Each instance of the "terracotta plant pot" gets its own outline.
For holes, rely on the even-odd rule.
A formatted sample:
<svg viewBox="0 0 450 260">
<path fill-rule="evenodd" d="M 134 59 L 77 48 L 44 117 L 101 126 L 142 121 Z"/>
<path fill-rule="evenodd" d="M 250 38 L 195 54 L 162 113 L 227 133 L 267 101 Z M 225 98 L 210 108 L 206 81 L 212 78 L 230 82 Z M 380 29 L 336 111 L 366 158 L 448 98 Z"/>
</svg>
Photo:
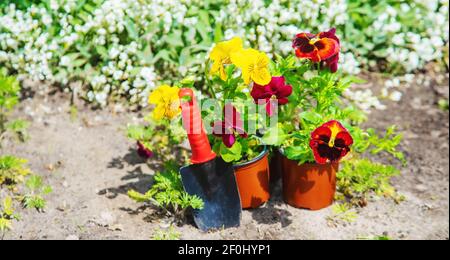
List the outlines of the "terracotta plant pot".
<svg viewBox="0 0 450 260">
<path fill-rule="evenodd" d="M 317 210 L 328 207 L 333 203 L 336 189 L 336 173 L 339 167 L 338 163 L 321 164 L 311 163 L 307 163 L 300 165 L 296 162 L 283 157 L 283 196 L 286 203 L 294 207 L 313 210 Z"/>
<path fill-rule="evenodd" d="M 265 148 L 263 152 L 259 156 L 252 160 L 248 162 L 240 164 L 234 165 L 235 173 L 240 194 L 242 206 L 243 209 L 257 208 L 262 205 L 270 199 L 269 184 L 270 174 L 268 158 L 269 151 Z"/>
</svg>

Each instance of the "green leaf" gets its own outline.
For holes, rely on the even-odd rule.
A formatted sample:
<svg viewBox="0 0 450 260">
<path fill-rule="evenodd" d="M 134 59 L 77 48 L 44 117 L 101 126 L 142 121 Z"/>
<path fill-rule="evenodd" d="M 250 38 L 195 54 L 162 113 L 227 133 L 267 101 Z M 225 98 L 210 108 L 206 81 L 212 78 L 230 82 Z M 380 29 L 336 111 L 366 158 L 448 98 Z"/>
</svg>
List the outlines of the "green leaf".
<svg viewBox="0 0 450 260">
<path fill-rule="evenodd" d="M 0 74 L 0 109 L 3 109 L 7 111 L 5 112 L 12 110 L 14 106 L 18 103 L 19 99 L 20 86 L 18 80 L 14 77 L 4 77 L 4 76 Z"/>
<path fill-rule="evenodd" d="M 127 30 L 129 37 L 135 40 L 139 38 L 139 35 L 136 28 L 134 21 L 129 18 L 126 18 L 125 26 Z"/>
<path fill-rule="evenodd" d="M 51 186 L 47 185 L 48 186 L 44 186 L 42 189 L 42 191 L 43 195 L 47 195 L 53 192 L 53 188 Z"/>
<path fill-rule="evenodd" d="M 171 62 L 173 62 L 172 57 L 171 59 L 169 51 L 165 50 L 160 50 L 153 58 L 152 63 L 155 63 L 160 60 Z"/>
<path fill-rule="evenodd" d="M 216 25 L 214 31 L 214 42 L 217 43 L 221 41 L 222 41 L 224 36 L 223 35 L 222 25 L 220 23 L 216 23 Z"/>
<path fill-rule="evenodd" d="M 102 57 L 100 58 L 107 60 L 109 58 L 108 49 L 103 46 L 100 45 L 96 46 L 96 48 L 97 53 Z"/>
<path fill-rule="evenodd" d="M 7 216 L 9 217 L 13 215 L 14 214 L 14 210 L 12 206 L 13 200 L 12 202 L 12 198 L 8 196 L 3 201 L 3 213 Z"/>
<path fill-rule="evenodd" d="M 304 120 L 305 120 L 310 123 L 313 124 L 317 125 L 320 124 L 323 118 L 322 117 L 320 114 L 313 111 L 309 111 L 305 112 L 302 112 L 300 115 L 300 117 Z"/>
<path fill-rule="evenodd" d="M 40 189 L 43 185 L 43 182 L 42 177 L 41 177 L 37 175 L 33 175 L 29 177 L 26 183 L 26 185 L 31 191 L 35 191 Z"/>
<path fill-rule="evenodd" d="M 203 208 L 203 202 L 199 197 L 190 195 L 185 192 L 181 181 L 181 177 L 179 173 L 179 166 L 170 161 L 164 165 L 165 167 L 164 171 L 156 173 L 154 176 L 154 183 L 150 190 L 149 190 L 144 194 L 142 194 L 133 190 L 128 191 L 128 196 L 137 202 L 142 202 L 151 203 L 156 206 L 163 208 L 168 212 L 173 213 L 177 216 L 182 213 L 188 208 L 199 209 Z"/>
<path fill-rule="evenodd" d="M 23 159 L 12 156 L 7 155 L 5 156 L 0 156 L 0 185 L 5 183 L 5 182 L 9 183 L 9 186 L 12 186 L 18 183 L 21 183 L 25 181 L 25 177 L 30 174 L 30 170 L 25 167 L 27 160 Z"/>
<path fill-rule="evenodd" d="M 225 144 L 222 143 L 220 149 L 220 154 L 224 161 L 229 162 L 238 162 L 242 157 L 242 145 L 238 142 L 237 142 L 230 148 L 226 147 Z"/>
<path fill-rule="evenodd" d="M 309 147 L 301 146 L 289 146 L 284 149 L 284 153 L 287 158 L 291 160 L 299 161 L 299 164 L 312 161 L 314 161 L 310 159 L 312 158 L 312 153 L 310 148 Z"/>
<path fill-rule="evenodd" d="M 17 132 L 22 132 L 28 128 L 30 124 L 30 122 L 20 119 L 16 119 L 18 120 L 10 121 L 12 122 L 8 123 L 7 128 L 14 132 L 19 133 Z"/>
<path fill-rule="evenodd" d="M 278 126 L 280 125 L 276 125 L 271 128 L 268 129 L 265 133 L 261 140 L 263 144 L 268 145 L 279 146 L 287 139 L 289 135 L 287 135 L 281 127 Z"/>
<path fill-rule="evenodd" d="M 351 160 L 341 162 L 341 170 L 337 173 L 338 189 L 348 197 L 363 198 L 367 196 L 372 192 L 378 195 L 395 198 L 397 198 L 395 190 L 390 183 L 391 178 L 400 174 L 399 170 L 392 166 L 373 162 L 367 159 L 353 159 Z"/>
<path fill-rule="evenodd" d="M 129 197 L 137 202 L 144 202 L 149 201 L 150 197 L 146 194 L 142 194 L 134 190 L 129 190 L 127 194 L 128 194 Z"/>
<path fill-rule="evenodd" d="M 140 126 L 136 125 L 131 125 L 127 127 L 127 136 L 131 139 L 133 139 L 139 141 L 143 141 L 145 134 L 145 127 Z"/>
<path fill-rule="evenodd" d="M 39 211 L 43 210 L 46 206 L 47 203 L 45 199 L 39 195 L 26 195 L 24 198 L 23 202 L 23 206 L 28 209 L 33 209 L 33 208 Z"/>
<path fill-rule="evenodd" d="M 165 36 L 163 39 L 171 48 L 179 47 L 183 47 L 184 46 L 181 34 L 181 31 L 175 31 L 170 34 Z"/>
<path fill-rule="evenodd" d="M 11 220 L 4 218 L 0 218 L 0 231 L 3 232 L 8 231 L 6 230 L 11 230 L 12 228 Z"/>
</svg>

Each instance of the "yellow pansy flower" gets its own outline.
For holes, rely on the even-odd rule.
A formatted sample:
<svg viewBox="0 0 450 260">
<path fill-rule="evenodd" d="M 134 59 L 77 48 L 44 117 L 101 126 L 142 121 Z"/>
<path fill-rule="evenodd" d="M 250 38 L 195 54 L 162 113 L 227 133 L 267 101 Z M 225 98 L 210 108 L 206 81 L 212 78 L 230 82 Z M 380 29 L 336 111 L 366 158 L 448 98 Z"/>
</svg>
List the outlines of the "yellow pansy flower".
<svg viewBox="0 0 450 260">
<path fill-rule="evenodd" d="M 251 49 L 244 49 L 240 51 L 236 52 L 231 55 L 231 60 L 233 64 L 240 68 L 242 72 L 242 76 L 245 84 L 249 84 L 251 79 L 252 80 L 259 85 L 264 86 L 270 83 L 271 79 L 271 75 L 268 67 L 269 65 L 269 59 L 265 53 L 249 48 Z"/>
<path fill-rule="evenodd" d="M 225 70 L 224 65 L 231 64 L 231 54 L 241 50 L 243 45 L 241 38 L 235 37 L 230 40 L 217 43 L 210 53 L 210 58 L 213 62 L 210 73 L 213 75 L 218 73 L 221 79 L 225 81 L 227 77 Z"/>
<path fill-rule="evenodd" d="M 162 85 L 157 88 L 150 94 L 149 99 L 149 103 L 156 106 L 152 114 L 153 119 L 160 120 L 164 118 L 168 119 L 172 119 L 181 113 L 179 97 L 178 95 L 179 91 L 178 87 L 173 87 L 166 85 Z"/>
</svg>

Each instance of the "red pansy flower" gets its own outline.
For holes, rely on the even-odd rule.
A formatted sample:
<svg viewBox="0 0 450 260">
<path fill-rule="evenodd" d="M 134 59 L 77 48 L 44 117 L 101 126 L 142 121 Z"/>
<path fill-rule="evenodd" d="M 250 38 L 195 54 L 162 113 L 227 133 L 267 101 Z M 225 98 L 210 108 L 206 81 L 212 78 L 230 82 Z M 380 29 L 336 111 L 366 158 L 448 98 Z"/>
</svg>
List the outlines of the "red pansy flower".
<svg viewBox="0 0 450 260">
<path fill-rule="evenodd" d="M 339 58 L 340 44 L 339 38 L 335 35 L 337 29 L 333 28 L 326 32 L 322 32 L 317 35 L 309 33 L 303 33 L 297 34 L 293 41 L 293 47 L 295 50 L 297 57 L 310 59 L 314 62 L 321 62 L 330 69 L 333 73 L 337 71 Z"/>
<path fill-rule="evenodd" d="M 232 104 L 226 104 L 224 108 L 224 121 L 218 121 L 213 124 L 213 134 L 218 137 L 222 137 L 223 142 L 229 149 L 233 146 L 236 141 L 236 134 L 242 136 L 240 137 L 246 138 L 247 134 L 244 129 L 244 124 L 242 120 L 240 115 Z"/>
<path fill-rule="evenodd" d="M 276 112 L 277 104 L 284 105 L 288 103 L 288 98 L 292 93 L 293 89 L 291 85 L 286 85 L 284 76 L 280 76 L 278 77 L 272 77 L 271 82 L 265 86 L 261 86 L 255 83 L 250 95 L 254 98 L 255 103 L 260 104 L 265 104 L 266 106 L 267 115 L 272 116 Z"/>
<path fill-rule="evenodd" d="M 335 120 L 333 120 L 324 124 L 312 132 L 311 135 L 310 146 L 313 151 L 315 160 L 319 164 L 324 164 L 328 162 L 337 162 L 343 157 L 350 151 L 350 147 L 353 143 L 353 140 L 349 132 L 342 125 L 342 124 Z"/>
<path fill-rule="evenodd" d="M 137 143 L 138 149 L 137 151 L 138 155 L 145 159 L 148 159 L 154 156 L 154 153 L 143 145 L 139 140 Z"/>
</svg>

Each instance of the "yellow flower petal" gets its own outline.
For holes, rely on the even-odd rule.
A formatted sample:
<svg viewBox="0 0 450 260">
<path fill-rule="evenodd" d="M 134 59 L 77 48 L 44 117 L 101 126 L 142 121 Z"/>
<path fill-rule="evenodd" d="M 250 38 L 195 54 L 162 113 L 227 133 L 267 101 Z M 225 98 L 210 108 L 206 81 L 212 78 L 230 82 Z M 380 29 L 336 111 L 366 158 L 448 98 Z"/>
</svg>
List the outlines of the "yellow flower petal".
<svg viewBox="0 0 450 260">
<path fill-rule="evenodd" d="M 217 73 L 220 69 L 221 66 L 222 68 L 222 64 L 218 61 L 214 61 L 212 65 L 210 70 L 210 74 L 213 75 Z"/>
<path fill-rule="evenodd" d="M 179 93 L 179 88 L 173 87 L 166 85 L 162 85 L 153 91 L 150 95 L 149 99 L 149 103 L 156 105 L 156 106 L 152 113 L 152 117 L 156 120 L 160 120 L 164 118 L 172 119 L 181 113 L 180 104 L 178 93 Z"/>
<path fill-rule="evenodd" d="M 219 70 L 220 71 L 219 74 L 220 78 L 224 81 L 228 80 L 227 79 L 227 74 L 224 67 L 222 65 Z"/>
<path fill-rule="evenodd" d="M 227 77 L 224 66 L 219 62 L 214 62 L 212 66 L 210 71 L 210 75 L 214 75 L 219 74 L 220 78 L 224 81 L 228 78 Z"/>
<path fill-rule="evenodd" d="M 251 73 L 247 70 L 242 70 L 242 77 L 244 81 L 244 82 L 246 85 L 250 84 L 251 77 Z"/>
<path fill-rule="evenodd" d="M 245 84 L 249 84 L 251 79 L 256 83 L 260 85 L 266 85 L 270 83 L 271 77 L 268 67 L 270 61 L 266 54 L 253 49 L 246 49 L 232 54 L 231 59 L 234 64 L 241 69 L 243 79 Z"/>
<path fill-rule="evenodd" d="M 248 49 L 243 49 L 239 51 L 232 54 L 231 57 L 231 62 L 242 70 L 249 65 L 255 63 L 255 60 L 258 54 L 258 51 L 250 48 Z"/>
<path fill-rule="evenodd" d="M 259 69 L 252 74 L 252 79 L 255 83 L 259 85 L 264 86 L 269 84 L 271 80 L 271 76 L 270 71 L 266 68 L 261 68 L 263 69 Z"/>
<path fill-rule="evenodd" d="M 159 106 L 155 107 L 155 108 L 152 113 L 152 117 L 153 119 L 158 121 L 162 119 L 164 117 L 165 111 L 163 106 Z"/>
<path fill-rule="evenodd" d="M 213 64 L 210 73 L 213 75 L 219 73 L 219 75 L 222 80 L 226 80 L 226 74 L 224 66 L 231 63 L 231 56 L 232 54 L 241 50 L 243 45 L 242 41 L 239 37 L 235 37 L 228 41 L 221 42 L 216 44 L 216 45 L 212 50 L 210 54 L 210 58 L 213 62 Z"/>
<path fill-rule="evenodd" d="M 218 43 L 216 45 L 211 52 L 210 57 L 212 60 L 217 61 L 222 61 L 222 64 L 226 64 L 226 62 L 230 63 L 229 59 L 232 53 L 236 52 L 242 49 L 243 44 L 241 39 L 239 37 L 235 37 L 231 39 L 231 40 Z"/>
<path fill-rule="evenodd" d="M 270 61 L 268 57 L 265 53 L 261 52 L 259 52 L 257 56 L 257 63 L 259 68 L 261 69 L 263 68 L 267 68 L 269 65 Z"/>
<path fill-rule="evenodd" d="M 156 105 L 157 104 L 161 101 L 160 100 L 164 98 L 163 96 L 166 91 L 171 88 L 170 86 L 166 85 L 162 85 L 158 87 L 150 94 L 149 99 L 149 103 L 152 104 Z"/>
</svg>

